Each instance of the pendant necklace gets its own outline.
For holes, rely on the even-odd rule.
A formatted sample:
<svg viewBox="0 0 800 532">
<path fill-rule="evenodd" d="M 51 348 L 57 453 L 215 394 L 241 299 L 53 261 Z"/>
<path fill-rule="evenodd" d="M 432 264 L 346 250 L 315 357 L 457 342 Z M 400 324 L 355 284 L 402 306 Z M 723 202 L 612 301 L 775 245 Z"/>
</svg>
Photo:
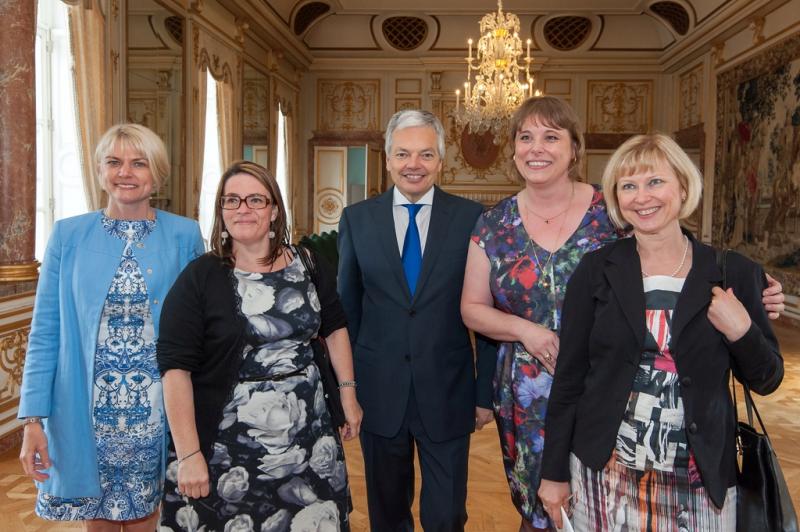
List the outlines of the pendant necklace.
<svg viewBox="0 0 800 532">
<path fill-rule="evenodd" d="M 548 289 L 551 285 L 552 275 L 550 275 L 551 279 L 549 281 L 546 272 L 547 268 L 551 265 L 554 254 L 558 251 L 559 247 L 550 252 L 547 259 L 543 267 L 535 250 L 536 245 L 532 238 L 530 238 L 532 245 L 531 249 L 537 268 L 539 269 L 542 288 Z M 541 216 L 537 215 L 527 207 L 527 196 L 525 208 L 528 212 L 544 220 L 547 225 L 551 220 L 566 213 L 570 208 L 574 195 L 575 187 L 573 181 L 572 186 L 572 193 L 566 209 L 556 216 L 549 219 L 545 219 Z M 564 216 L 560 225 L 555 242 L 556 245 L 560 240 L 561 234 L 565 225 L 566 216 Z"/>
<path fill-rule="evenodd" d="M 574 197 L 575 191 L 575 183 L 576 182 L 572 181 L 572 188 L 570 198 L 567 204 L 566 208 L 557 214 L 550 217 L 545 217 L 537 213 L 530 208 L 527 204 L 527 194 L 526 197 L 525 208 L 527 212 L 544 221 L 545 224 L 550 224 L 550 222 L 563 215 L 568 211 L 571 206 L 572 201 Z"/>
<path fill-rule="evenodd" d="M 668 277 L 674 277 L 680 272 L 684 265 L 688 253 L 689 243 L 688 237 L 684 236 L 685 244 L 683 253 L 682 258 L 678 266 Z M 649 274 L 642 268 L 641 272 L 644 278 L 649 277 Z M 638 251 L 638 244 L 637 246 L 637 253 Z"/>
</svg>

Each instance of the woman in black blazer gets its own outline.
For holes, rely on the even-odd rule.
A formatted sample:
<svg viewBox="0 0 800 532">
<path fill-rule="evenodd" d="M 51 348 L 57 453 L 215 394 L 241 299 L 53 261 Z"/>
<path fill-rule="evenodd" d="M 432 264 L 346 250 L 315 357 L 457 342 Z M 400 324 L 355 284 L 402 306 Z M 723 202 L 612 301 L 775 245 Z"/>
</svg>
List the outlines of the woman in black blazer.
<svg viewBox="0 0 800 532">
<path fill-rule="evenodd" d="M 612 155 L 603 176 L 603 189 L 611 219 L 621 227 L 632 227 L 634 235 L 585 255 L 569 282 L 564 307 L 560 354 L 548 408 L 540 496 L 556 526 L 561 526 L 560 506 L 568 507 L 571 490 L 574 496 L 573 524 L 576 530 L 734 530 L 736 517 L 734 411 L 728 388 L 730 372 L 760 395 L 773 392 L 783 379 L 783 360 L 760 297 L 766 282 L 761 266 L 736 253 L 728 253 L 728 291 L 719 288 L 722 280 L 714 249 L 695 240 L 678 222 L 691 214 L 699 203 L 703 178 L 686 154 L 667 135 L 655 134 L 632 137 Z"/>
</svg>

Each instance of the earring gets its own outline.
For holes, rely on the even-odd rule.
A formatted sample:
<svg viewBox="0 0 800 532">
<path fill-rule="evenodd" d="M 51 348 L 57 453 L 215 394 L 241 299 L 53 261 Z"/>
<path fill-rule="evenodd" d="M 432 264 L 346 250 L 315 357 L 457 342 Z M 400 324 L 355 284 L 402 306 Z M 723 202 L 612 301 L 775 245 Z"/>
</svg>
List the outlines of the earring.
<svg viewBox="0 0 800 532">
<path fill-rule="evenodd" d="M 270 230 L 268 234 L 268 237 L 270 240 L 275 238 L 276 234 L 274 231 Z"/>
<path fill-rule="evenodd" d="M 225 230 L 223 230 L 220 234 L 221 238 L 221 242 L 223 246 L 226 245 L 227 240 L 229 236 L 229 233 Z"/>
</svg>

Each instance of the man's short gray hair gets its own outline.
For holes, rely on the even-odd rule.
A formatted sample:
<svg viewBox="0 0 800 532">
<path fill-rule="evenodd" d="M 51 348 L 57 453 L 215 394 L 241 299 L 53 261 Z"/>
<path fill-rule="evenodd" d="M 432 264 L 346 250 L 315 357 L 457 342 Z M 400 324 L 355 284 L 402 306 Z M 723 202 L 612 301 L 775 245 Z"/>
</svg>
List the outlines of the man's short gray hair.
<svg viewBox="0 0 800 532">
<path fill-rule="evenodd" d="M 392 142 L 392 137 L 395 131 L 413 127 L 430 127 L 435 131 L 437 138 L 437 148 L 440 159 L 444 159 L 445 155 L 445 132 L 442 124 L 438 118 L 432 113 L 428 111 L 415 109 L 406 109 L 398 112 L 393 115 L 388 123 L 385 134 L 385 153 L 388 158 L 391 154 Z"/>
</svg>

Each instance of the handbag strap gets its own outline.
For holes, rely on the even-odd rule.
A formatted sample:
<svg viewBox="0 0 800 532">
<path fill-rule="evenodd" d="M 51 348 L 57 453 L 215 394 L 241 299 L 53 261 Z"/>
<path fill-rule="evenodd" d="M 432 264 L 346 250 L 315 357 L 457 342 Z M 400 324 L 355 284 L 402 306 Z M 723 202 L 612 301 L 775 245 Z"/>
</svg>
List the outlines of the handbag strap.
<svg viewBox="0 0 800 532">
<path fill-rule="evenodd" d="M 750 388 L 747 383 L 741 382 L 743 388 L 748 424 L 753 426 L 753 413 L 755 413 L 756 418 L 764 435 L 769 439 L 765 426 L 754 402 Z M 727 276 L 727 257 L 729 250 L 727 248 L 723 250 L 715 249 L 717 265 L 722 273 L 722 289 L 726 291 L 728 287 Z M 731 377 L 731 387 L 735 417 L 738 423 L 738 413 L 736 393 L 735 378 L 732 372 Z"/>
<path fill-rule="evenodd" d="M 310 278 L 316 287 L 318 284 L 318 273 L 315 262 L 309 249 L 301 244 L 293 246 L 294 251 L 299 257 L 304 267 L 309 274 Z"/>
</svg>

